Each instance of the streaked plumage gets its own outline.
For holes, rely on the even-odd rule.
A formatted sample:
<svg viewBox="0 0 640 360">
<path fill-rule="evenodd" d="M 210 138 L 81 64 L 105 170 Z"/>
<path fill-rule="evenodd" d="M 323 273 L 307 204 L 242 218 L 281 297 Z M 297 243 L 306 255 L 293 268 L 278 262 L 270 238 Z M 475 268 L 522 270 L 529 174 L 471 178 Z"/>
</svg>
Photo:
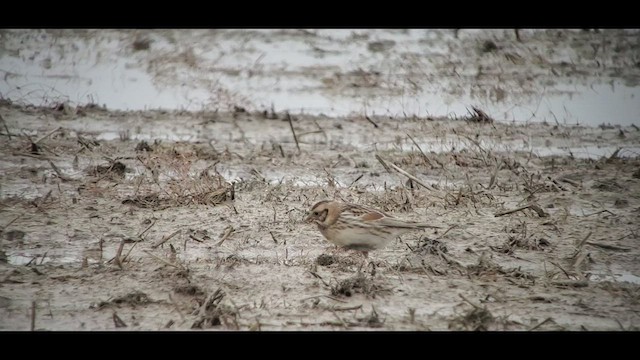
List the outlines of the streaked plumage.
<svg viewBox="0 0 640 360">
<path fill-rule="evenodd" d="M 379 249 L 385 246 L 396 237 L 411 230 L 433 228 L 439 228 L 429 224 L 404 221 L 396 218 L 381 211 L 361 205 L 328 200 L 324 200 L 315 204 L 309 211 L 306 221 L 315 223 L 320 231 L 327 240 L 340 247 L 361 251 L 366 255 L 368 251 Z"/>
</svg>

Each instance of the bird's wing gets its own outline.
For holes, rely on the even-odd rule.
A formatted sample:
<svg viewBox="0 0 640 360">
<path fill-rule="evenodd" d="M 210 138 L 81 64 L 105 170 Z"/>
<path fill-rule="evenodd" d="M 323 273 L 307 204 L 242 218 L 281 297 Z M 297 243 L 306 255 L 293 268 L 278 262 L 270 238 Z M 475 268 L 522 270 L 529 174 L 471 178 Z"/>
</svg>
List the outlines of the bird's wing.
<svg viewBox="0 0 640 360">
<path fill-rule="evenodd" d="M 401 228 L 417 228 L 414 223 L 408 222 L 398 219 L 389 217 L 385 217 L 378 220 L 376 221 L 381 225 L 386 227 Z"/>
<path fill-rule="evenodd" d="M 415 228 L 439 228 L 439 227 L 423 223 L 419 223 L 401 220 L 394 217 L 381 211 L 356 204 L 348 203 L 343 211 L 349 213 L 363 221 L 368 222 L 374 222 L 382 226 L 386 226 L 394 228 L 404 228 L 408 229 Z"/>
<path fill-rule="evenodd" d="M 387 215 L 380 211 L 363 206 L 355 204 L 348 204 L 344 211 L 349 213 L 363 221 L 372 221 L 381 219 L 389 215 Z"/>
<path fill-rule="evenodd" d="M 402 220 L 394 218 L 386 217 L 377 221 L 380 225 L 390 227 L 398 228 L 417 229 L 435 228 L 436 229 L 441 228 L 439 227 L 424 223 L 420 223 Z"/>
</svg>

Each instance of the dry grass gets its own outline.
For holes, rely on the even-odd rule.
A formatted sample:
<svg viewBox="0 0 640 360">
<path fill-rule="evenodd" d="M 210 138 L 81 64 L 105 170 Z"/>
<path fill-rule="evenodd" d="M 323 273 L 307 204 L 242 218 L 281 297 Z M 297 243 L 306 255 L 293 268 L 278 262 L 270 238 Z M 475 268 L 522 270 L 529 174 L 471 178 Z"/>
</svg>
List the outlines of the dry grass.
<svg viewBox="0 0 640 360">
<path fill-rule="evenodd" d="M 86 134 L 72 140 L 66 139 L 67 129 L 48 130 L 34 139 L 4 137 L 0 147 L 24 160 L 29 170 L 7 172 L 6 179 L 26 179 L 39 188 L 33 199 L 11 195 L 2 199 L 2 211 L 7 213 L 0 235 L 10 257 L 23 252 L 32 256 L 26 270 L 2 274 L 3 287 L 24 283 L 57 283 L 82 287 L 90 283 L 122 284 L 124 295 L 101 304 L 119 311 L 108 324 L 136 328 L 131 316 L 148 311 L 169 313 L 157 328 L 289 329 L 296 328 L 397 328 L 402 325 L 421 330 L 432 319 L 438 328 L 461 330 L 528 329 L 560 328 L 561 318 L 524 325 L 511 322 L 497 314 L 538 315 L 527 292 L 544 292 L 552 288 L 559 300 L 540 295 L 556 312 L 577 312 L 570 299 L 579 296 L 601 296 L 607 290 L 594 286 L 588 275 L 597 267 L 636 255 L 630 243 L 638 235 L 630 227 L 637 203 L 631 191 L 637 187 L 632 176 L 639 161 L 615 157 L 610 161 L 551 160 L 491 147 L 488 141 L 523 130 L 498 123 L 444 122 L 410 119 L 398 126 L 415 126 L 452 142 L 457 148 L 438 154 L 425 151 L 423 134 L 398 128 L 399 143 L 410 151 L 395 149 L 376 151 L 384 161 L 376 161 L 374 155 L 331 139 L 355 124 L 342 120 L 341 128 L 301 117 L 292 122 L 300 149 L 299 153 L 287 122 L 269 120 L 283 135 L 256 145 L 244 119 L 249 114 L 238 110 L 236 116 L 220 113 L 218 119 L 234 120 L 246 130 L 243 138 L 237 129 L 227 141 L 214 145 L 164 142 L 96 141 Z M 315 202 L 328 197 L 369 205 L 410 220 L 431 221 L 443 229 L 408 236 L 375 254 L 369 265 L 349 252 L 332 253 L 316 229 L 301 222 L 305 211 Z M 68 248 L 70 239 L 86 242 L 96 256 L 62 270 L 46 266 L 60 257 L 55 250 Z M 448 305 L 441 305 L 444 316 L 434 315 L 431 304 L 456 304 L 458 289 L 481 302 L 451 313 Z M 274 181 L 274 170 L 317 177 L 325 183 L 304 186 L 288 180 Z M 627 311 L 638 301 L 636 292 L 612 289 L 626 306 L 623 310 L 599 307 L 596 312 Z M 397 302 L 413 309 L 410 322 L 398 321 Z M 39 228 L 56 235 L 39 250 L 33 241 L 41 236 Z M 315 144 L 307 133 L 321 127 L 324 133 Z M 564 209 L 577 204 L 587 209 L 582 216 Z M 232 180 L 220 174 L 232 167 L 241 175 Z M 372 116 L 379 128 L 388 129 L 391 121 Z M 60 214 L 72 213 L 84 223 L 60 219 Z M 42 300 L 38 304 L 38 327 L 42 327 Z M 42 157 L 54 157 L 58 173 Z M 56 234 L 63 220 L 73 225 Z M 362 119 L 361 125 L 376 130 L 372 124 Z M 491 302 L 503 292 L 510 296 Z M 302 301 L 311 295 L 317 302 Z M 35 142 L 38 154 L 30 153 Z"/>
</svg>

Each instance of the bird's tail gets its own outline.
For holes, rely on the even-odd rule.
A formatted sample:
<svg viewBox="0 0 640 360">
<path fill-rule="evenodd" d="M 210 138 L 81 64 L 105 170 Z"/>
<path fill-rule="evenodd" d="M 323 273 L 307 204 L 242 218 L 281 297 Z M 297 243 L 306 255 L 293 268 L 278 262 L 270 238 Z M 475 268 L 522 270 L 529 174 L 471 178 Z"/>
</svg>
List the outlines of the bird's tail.
<svg viewBox="0 0 640 360">
<path fill-rule="evenodd" d="M 427 229 L 441 229 L 441 227 L 428 224 L 424 223 L 415 223 L 412 225 L 418 228 Z"/>
<path fill-rule="evenodd" d="M 421 223 L 404 221 L 390 218 L 386 218 L 381 221 L 386 226 L 388 226 L 400 229 L 428 229 L 430 228 L 435 229 L 439 229 L 442 227 L 432 225 L 425 223 Z"/>
</svg>

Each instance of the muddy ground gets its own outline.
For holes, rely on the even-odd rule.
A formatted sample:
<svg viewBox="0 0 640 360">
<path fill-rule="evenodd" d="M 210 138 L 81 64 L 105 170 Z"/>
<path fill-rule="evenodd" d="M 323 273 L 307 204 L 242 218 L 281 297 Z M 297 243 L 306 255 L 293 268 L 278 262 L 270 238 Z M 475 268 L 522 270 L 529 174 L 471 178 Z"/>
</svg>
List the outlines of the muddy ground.
<svg viewBox="0 0 640 360">
<path fill-rule="evenodd" d="M 226 113 L 114 112 L 95 107 L 31 108 L 4 103 L 0 109 L 6 127 L 0 143 L 2 154 L 2 260 L 0 264 L 0 328 L 6 330 L 182 330 L 195 329 L 248 330 L 638 330 L 640 255 L 638 220 L 640 216 L 640 160 L 624 148 L 638 147 L 640 132 L 636 127 L 589 127 L 542 124 L 507 124 L 445 119 L 333 118 L 293 116 L 291 122 L 298 141 L 296 145 L 287 115 L 242 112 Z M 371 253 L 371 263 L 357 271 L 363 260 L 359 254 L 333 248 L 313 226 L 301 222 L 305 212 L 314 202 L 330 197 L 377 207 L 406 220 L 427 221 L 443 228 L 406 234 L 385 249 Z M 582 159 L 574 154 L 539 156 L 532 151 L 512 151 L 521 142 L 534 142 L 541 146 L 612 146 L 624 149 L 600 159 Z M 189 129 L 198 135 L 188 141 L 147 141 L 131 138 L 162 128 Z M 83 129 L 96 122 L 112 129 L 125 129 L 117 140 L 96 140 L 96 133 Z M 417 150 L 408 134 L 418 143 L 450 144 L 452 150 L 440 153 Z M 423 186 L 390 168 L 388 172 L 376 156 L 414 175 Z"/>
<path fill-rule="evenodd" d="M 433 330 L 636 331 L 640 326 L 640 122 L 624 123 L 614 104 L 604 101 L 592 110 L 612 114 L 590 122 L 579 116 L 539 116 L 540 99 L 525 118 L 513 118 L 482 101 L 477 112 L 459 97 L 485 94 L 514 108 L 522 108 L 518 95 L 564 92 L 566 87 L 622 81 L 632 88 L 639 81 L 638 37 L 625 31 L 524 31 L 520 34 L 510 31 L 435 31 L 407 46 L 404 32 L 354 33 L 341 38 L 319 31 L 137 31 L 17 31 L 0 31 L 3 80 L 0 106 L 0 330 Z M 432 223 L 442 229 L 412 232 L 371 254 L 367 264 L 359 253 L 334 248 L 302 217 L 315 202 L 328 197 L 379 208 L 402 219 Z M 156 93 L 131 81 L 117 69 L 142 67 L 155 82 L 199 87 L 205 99 L 184 111 L 156 110 L 120 111 L 102 106 L 104 99 L 141 99 L 152 104 L 181 100 L 172 93 Z M 447 93 L 470 112 L 442 117 L 430 109 L 449 107 L 438 100 L 427 100 L 426 115 L 413 110 L 380 112 L 367 107 L 370 92 L 381 99 L 399 93 L 403 101 L 422 103 L 423 92 Z M 287 52 L 259 50 L 276 40 L 301 41 L 301 55 L 313 50 L 311 66 L 288 69 Z M 277 91 L 285 101 L 291 96 L 273 85 L 299 76 L 312 85 L 293 91 L 291 106 L 270 100 Z M 365 96 L 349 117 L 332 114 L 323 107 Z M 80 89 L 85 75 L 73 69 L 92 68 L 99 68 L 86 82 L 101 82 L 110 93 Z M 295 102 L 308 96 L 322 98 L 316 115 Z M 222 43 L 240 47 L 215 56 L 204 51 Z M 348 67 L 324 66 L 338 55 L 347 52 Z M 66 86 L 86 95 L 90 101 L 71 94 L 56 96 Z M 242 91 L 224 91 L 230 84 L 254 85 Z M 54 87 L 44 92 L 42 82 L 54 79 Z M 45 101 L 43 107 L 29 105 L 37 96 Z M 345 50 L 350 43 L 362 53 L 354 55 Z"/>
</svg>

